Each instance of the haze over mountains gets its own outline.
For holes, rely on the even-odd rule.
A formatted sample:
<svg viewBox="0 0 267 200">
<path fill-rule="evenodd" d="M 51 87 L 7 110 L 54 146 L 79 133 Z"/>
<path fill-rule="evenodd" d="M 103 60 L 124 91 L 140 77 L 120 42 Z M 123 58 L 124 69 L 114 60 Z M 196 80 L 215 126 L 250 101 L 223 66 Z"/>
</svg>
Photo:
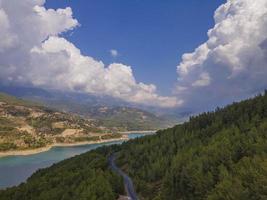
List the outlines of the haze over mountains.
<svg viewBox="0 0 267 200">
<path fill-rule="evenodd" d="M 170 127 L 186 119 L 187 115 L 183 116 L 175 115 L 175 113 L 169 113 L 165 110 L 154 110 L 147 107 L 135 108 L 139 106 L 130 104 L 114 98 L 106 96 L 99 97 L 82 93 L 69 92 L 65 92 L 54 90 L 47 90 L 36 88 L 27 87 L 9 86 L 0 85 L 0 91 L 1 91 L 17 97 L 32 101 L 39 102 L 46 106 L 54 109 L 60 111 L 72 113 L 80 115 L 90 119 L 98 120 L 99 124 L 104 126 L 122 131 L 139 130 L 152 130 Z M 145 110 L 152 110 L 150 112 Z"/>
</svg>

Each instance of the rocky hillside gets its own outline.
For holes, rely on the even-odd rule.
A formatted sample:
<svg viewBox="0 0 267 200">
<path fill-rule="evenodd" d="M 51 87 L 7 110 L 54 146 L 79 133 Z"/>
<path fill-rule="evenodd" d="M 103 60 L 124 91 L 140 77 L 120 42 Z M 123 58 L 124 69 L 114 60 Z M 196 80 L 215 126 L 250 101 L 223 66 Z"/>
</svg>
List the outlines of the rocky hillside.
<svg viewBox="0 0 267 200">
<path fill-rule="evenodd" d="M 96 120 L 90 120 L 82 118 L 76 115 L 56 111 L 44 107 L 38 104 L 18 99 L 17 98 L 0 93 L 0 151 L 32 149 L 46 146 L 55 143 L 70 143 L 90 141 L 95 141 L 103 139 L 107 139 L 117 137 L 121 137 L 121 135 L 112 133 L 113 131 L 102 126 L 99 126 L 99 122 Z"/>
<path fill-rule="evenodd" d="M 184 117 L 179 116 L 179 117 L 170 115 L 166 116 L 160 112 L 154 111 L 150 111 L 151 109 L 140 108 L 136 105 L 131 105 L 114 98 L 108 97 L 97 97 L 92 95 L 70 92 L 63 92 L 51 90 L 45 90 L 36 88 L 14 87 L 0 85 L 0 90 L 11 95 L 24 99 L 37 101 L 48 107 L 65 112 L 69 112 L 84 116 L 85 118 L 95 119 L 99 122 L 99 126 L 103 126 L 121 131 L 142 130 L 155 130 L 170 127 L 184 120 Z"/>
</svg>

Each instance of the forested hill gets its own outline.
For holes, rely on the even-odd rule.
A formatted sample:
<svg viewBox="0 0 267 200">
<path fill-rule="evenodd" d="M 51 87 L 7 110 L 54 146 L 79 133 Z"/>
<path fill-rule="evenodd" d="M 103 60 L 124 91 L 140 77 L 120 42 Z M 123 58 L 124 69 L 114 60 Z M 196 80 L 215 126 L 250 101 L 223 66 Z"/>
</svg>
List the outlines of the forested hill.
<svg viewBox="0 0 267 200">
<path fill-rule="evenodd" d="M 23 185 L 0 192 L 0 199 L 21 199 L 43 199 L 87 199 L 108 200 L 117 199 L 119 194 L 123 194 L 121 179 L 115 175 L 109 170 L 106 159 L 111 152 L 117 152 L 117 164 L 132 178 L 140 200 L 242 200 L 267 200 L 267 91 L 265 94 L 239 103 L 235 103 L 222 109 L 192 117 L 190 121 L 166 130 L 159 131 L 157 135 L 144 137 L 127 142 L 120 146 L 107 147 L 64 161 L 49 168 L 38 172 Z"/>
<path fill-rule="evenodd" d="M 222 109 L 218 109 L 214 112 L 204 113 L 196 117 L 192 117 L 190 121 L 167 130 L 159 131 L 156 136 L 144 138 L 129 142 L 123 145 L 120 153 L 120 164 L 134 180 L 137 191 L 143 199 L 182 200 L 200 199 L 219 200 L 225 199 L 230 200 L 252 200 L 267 199 L 267 91 L 265 94 L 239 103 L 235 103 Z"/>
</svg>

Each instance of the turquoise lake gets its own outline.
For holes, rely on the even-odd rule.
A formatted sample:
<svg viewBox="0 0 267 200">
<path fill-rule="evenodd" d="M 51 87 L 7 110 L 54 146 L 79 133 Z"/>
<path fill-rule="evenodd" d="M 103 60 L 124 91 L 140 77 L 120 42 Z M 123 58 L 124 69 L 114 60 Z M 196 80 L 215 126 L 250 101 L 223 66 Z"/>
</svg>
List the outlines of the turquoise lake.
<svg viewBox="0 0 267 200">
<path fill-rule="evenodd" d="M 37 170 L 41 168 L 45 168 L 51 166 L 51 165 L 60 161 L 91 150 L 95 149 L 104 145 L 121 144 L 123 141 L 116 141 L 118 142 L 113 142 L 98 144 L 91 144 L 78 146 L 66 147 L 53 147 L 48 151 L 36 154 L 24 156 L 11 156 L 0 158 L 0 189 L 17 185 L 23 182 Z M 131 139 L 144 136 L 144 134 L 135 133 L 137 134 L 130 134 L 129 137 Z"/>
</svg>

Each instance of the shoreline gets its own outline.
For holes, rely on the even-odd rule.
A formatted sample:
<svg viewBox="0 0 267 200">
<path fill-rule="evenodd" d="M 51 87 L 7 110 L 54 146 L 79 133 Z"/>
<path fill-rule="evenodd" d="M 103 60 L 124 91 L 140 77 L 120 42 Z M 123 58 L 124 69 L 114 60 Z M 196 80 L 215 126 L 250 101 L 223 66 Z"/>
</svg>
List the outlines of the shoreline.
<svg viewBox="0 0 267 200">
<path fill-rule="evenodd" d="M 0 158 L 11 156 L 24 156 L 36 154 L 48 151 L 52 149 L 54 147 L 63 147 L 80 146 L 92 144 L 99 144 L 111 142 L 120 141 L 126 141 L 130 139 L 127 137 L 122 137 L 120 138 L 109 139 L 103 140 L 82 142 L 72 143 L 56 143 L 49 145 L 48 146 L 35 149 L 23 150 L 19 150 L 3 152 L 0 152 Z"/>
<path fill-rule="evenodd" d="M 129 140 L 128 135 L 136 133 L 141 134 L 151 134 L 156 133 L 157 130 L 144 130 L 140 131 L 127 131 L 117 132 L 124 135 L 120 138 L 109 139 L 103 140 L 93 141 L 89 141 L 73 143 L 56 143 L 43 147 L 34 149 L 22 150 L 17 150 L 4 152 L 0 152 L 0 158 L 11 156 L 23 156 L 32 155 L 48 151 L 52 149 L 54 147 L 63 147 L 80 146 L 92 144 L 98 144 L 111 142 L 120 141 L 125 141 Z"/>
<path fill-rule="evenodd" d="M 152 133 L 150 134 L 155 133 L 159 130 L 143 130 L 139 131 L 122 131 L 117 133 L 124 134 L 132 134 L 136 133 L 141 134 L 148 134 Z"/>
</svg>

